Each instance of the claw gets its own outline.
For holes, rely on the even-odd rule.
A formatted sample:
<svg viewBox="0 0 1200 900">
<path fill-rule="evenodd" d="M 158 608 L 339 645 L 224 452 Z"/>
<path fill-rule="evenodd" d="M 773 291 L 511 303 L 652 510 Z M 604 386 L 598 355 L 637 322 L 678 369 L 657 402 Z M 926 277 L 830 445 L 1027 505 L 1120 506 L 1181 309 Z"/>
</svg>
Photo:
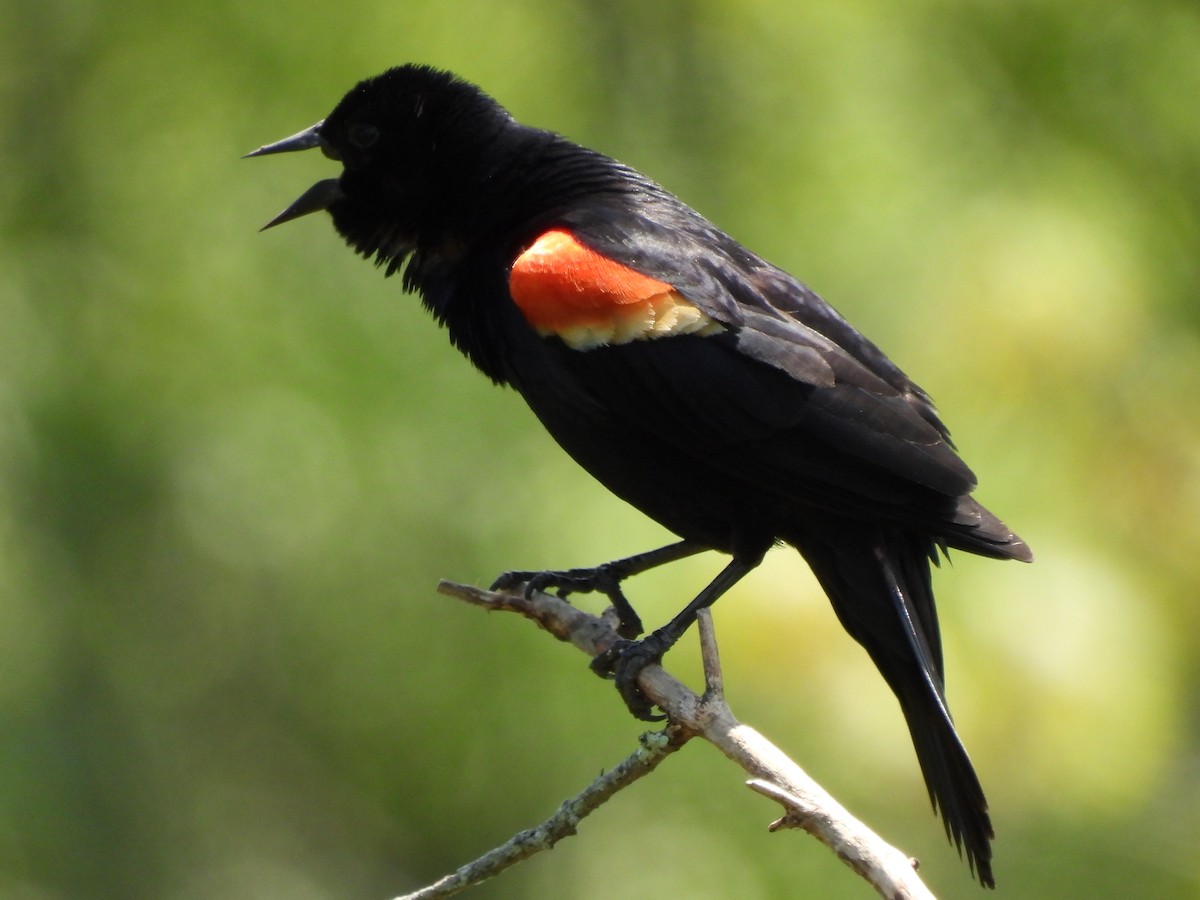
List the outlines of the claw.
<svg viewBox="0 0 1200 900">
<path fill-rule="evenodd" d="M 525 598 L 531 598 L 534 593 L 553 589 L 559 598 L 566 599 L 570 594 L 597 592 L 607 596 L 618 614 L 618 634 L 625 639 L 635 639 L 643 630 L 642 622 L 621 590 L 622 574 L 607 564 L 595 568 L 537 572 L 531 571 L 512 571 L 504 573 L 493 582 L 491 589 L 495 591 L 510 591 L 523 584 Z"/>
<path fill-rule="evenodd" d="M 528 583 L 537 573 L 524 571 L 509 571 L 503 573 L 494 580 L 490 587 L 490 591 L 510 591 L 519 585 Z"/>
<path fill-rule="evenodd" d="M 642 721 L 663 721 L 667 716 L 653 713 L 654 706 L 638 684 L 638 677 L 646 666 L 659 663 L 666 649 L 655 633 L 641 641 L 619 640 L 592 660 L 591 670 L 602 677 L 614 679 L 617 689 L 632 715 Z"/>
</svg>

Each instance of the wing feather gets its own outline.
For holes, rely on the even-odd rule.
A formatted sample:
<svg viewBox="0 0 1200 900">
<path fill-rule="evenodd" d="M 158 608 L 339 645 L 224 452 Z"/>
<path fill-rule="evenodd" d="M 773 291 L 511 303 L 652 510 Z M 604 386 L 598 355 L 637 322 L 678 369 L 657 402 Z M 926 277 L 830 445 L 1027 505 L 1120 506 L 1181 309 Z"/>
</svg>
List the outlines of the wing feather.
<svg viewBox="0 0 1200 900">
<path fill-rule="evenodd" d="M 738 467 L 753 469 L 757 460 L 743 458 L 756 453 L 769 460 L 770 476 L 783 486 L 839 475 L 841 489 L 854 491 L 853 480 L 863 476 L 868 491 L 879 489 L 869 476 L 875 470 L 954 498 L 972 491 L 975 476 L 957 454 L 928 396 L 812 290 L 749 252 L 705 221 L 685 218 L 678 228 L 641 216 L 625 224 L 591 209 L 574 213 L 568 225 L 577 239 L 596 253 L 672 288 L 725 328 L 702 336 L 671 336 L 650 346 L 600 347 L 576 353 L 569 364 L 586 378 L 590 389 L 606 395 L 606 406 L 641 422 L 663 440 L 683 441 L 682 451 L 722 452 L 739 446 Z M 858 461 L 866 475 L 836 457 L 839 453 Z"/>
</svg>

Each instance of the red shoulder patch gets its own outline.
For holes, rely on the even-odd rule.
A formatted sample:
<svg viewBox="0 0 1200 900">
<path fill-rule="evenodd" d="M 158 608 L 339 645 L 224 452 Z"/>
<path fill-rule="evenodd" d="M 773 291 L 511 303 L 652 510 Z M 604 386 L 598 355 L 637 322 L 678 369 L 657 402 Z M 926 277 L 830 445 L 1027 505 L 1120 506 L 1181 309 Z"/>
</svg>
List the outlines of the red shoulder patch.
<svg viewBox="0 0 1200 900">
<path fill-rule="evenodd" d="M 723 328 L 668 284 L 637 272 L 583 245 L 565 229 L 547 230 L 515 260 L 509 275 L 509 293 L 529 324 L 542 335 L 556 335 L 573 348 L 584 350 L 600 346 L 685 334 L 712 334 Z"/>
<path fill-rule="evenodd" d="M 673 290 L 669 285 L 635 271 L 584 246 L 566 230 L 554 229 L 546 232 L 516 259 L 512 268 L 509 283 L 510 293 L 530 324 L 539 329 L 556 330 L 611 318 L 617 307 L 640 303 Z"/>
</svg>

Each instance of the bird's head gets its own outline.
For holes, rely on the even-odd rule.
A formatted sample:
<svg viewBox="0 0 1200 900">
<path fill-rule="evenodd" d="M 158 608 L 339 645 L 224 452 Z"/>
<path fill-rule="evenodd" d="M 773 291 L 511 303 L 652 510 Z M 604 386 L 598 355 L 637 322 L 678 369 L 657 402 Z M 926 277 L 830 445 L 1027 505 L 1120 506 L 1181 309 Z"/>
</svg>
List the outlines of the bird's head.
<svg viewBox="0 0 1200 900">
<path fill-rule="evenodd" d="M 358 83 L 325 119 L 304 131 L 246 154 L 253 157 L 315 148 L 344 167 L 340 176 L 317 182 L 267 224 L 264 229 L 325 209 L 330 213 L 338 231 L 356 251 L 394 269 L 423 240 L 442 240 L 446 231 L 469 216 L 473 185 L 486 178 L 487 151 L 512 120 L 502 107 L 476 87 L 448 73 L 424 66 L 404 65 Z"/>
</svg>

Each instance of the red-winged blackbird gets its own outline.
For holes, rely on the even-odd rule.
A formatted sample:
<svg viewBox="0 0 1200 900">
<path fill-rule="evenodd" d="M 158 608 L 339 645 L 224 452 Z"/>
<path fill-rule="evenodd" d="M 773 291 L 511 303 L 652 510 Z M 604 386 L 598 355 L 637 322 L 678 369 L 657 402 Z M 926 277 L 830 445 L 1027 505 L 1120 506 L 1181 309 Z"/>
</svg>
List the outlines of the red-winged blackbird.
<svg viewBox="0 0 1200 900">
<path fill-rule="evenodd" d="M 1032 560 L 1027 545 L 969 495 L 977 480 L 957 454 L 927 394 L 807 286 L 747 250 L 664 189 L 625 165 L 553 133 L 523 125 L 475 86 L 432 68 L 406 65 L 359 83 L 321 123 L 249 155 L 317 148 L 344 167 L 339 177 L 318 182 L 265 227 L 325 209 L 348 244 L 416 291 L 462 352 L 494 382 L 514 386 L 561 447 L 608 488 L 682 538 L 680 543 L 588 570 L 507 573 L 499 586 L 604 592 L 613 600 L 626 639 L 592 663 L 601 674 L 612 674 L 633 714 L 649 719 L 651 707 L 635 683 L 640 669 L 661 657 L 705 608 L 754 567 L 776 541 L 793 545 L 808 562 L 849 634 L 864 647 L 901 703 L 934 808 L 984 886 L 993 886 L 990 820 L 983 791 L 948 713 L 930 567 L 950 547 L 993 558 Z M 641 623 L 619 587 L 626 577 L 706 549 L 730 554 L 732 561 L 678 616 L 640 642 Z"/>
</svg>

